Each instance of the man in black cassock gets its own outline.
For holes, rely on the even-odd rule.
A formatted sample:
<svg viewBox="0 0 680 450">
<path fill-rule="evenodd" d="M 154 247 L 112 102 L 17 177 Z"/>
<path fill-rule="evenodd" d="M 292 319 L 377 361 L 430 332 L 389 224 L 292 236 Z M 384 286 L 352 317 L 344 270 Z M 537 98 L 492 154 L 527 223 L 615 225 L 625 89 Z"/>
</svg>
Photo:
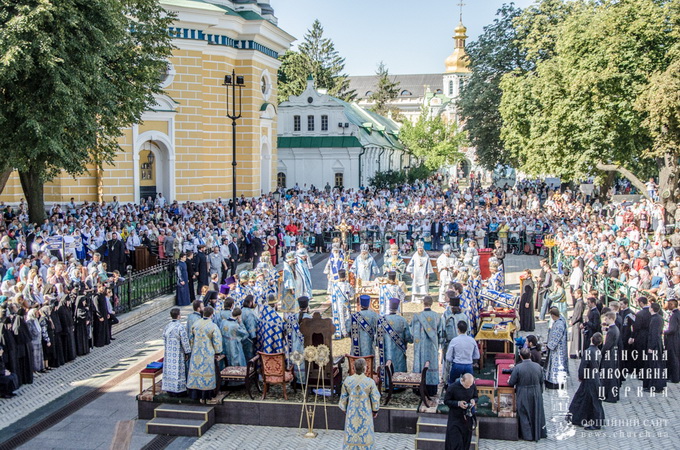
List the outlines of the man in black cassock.
<svg viewBox="0 0 680 450">
<path fill-rule="evenodd" d="M 584 330 L 583 343 L 584 349 L 588 347 L 594 334 L 600 332 L 601 328 L 601 322 L 600 313 L 597 307 L 597 298 L 590 296 L 587 300 L 587 317 L 585 322 L 580 326 Z"/>
<path fill-rule="evenodd" d="M 61 345 L 65 361 L 68 362 L 72 361 L 76 358 L 75 333 L 75 329 L 73 317 L 74 315 L 71 303 L 71 294 L 68 294 L 59 301 L 59 305 L 57 310 L 61 325 L 61 334 L 60 332 Z"/>
<path fill-rule="evenodd" d="M 657 302 L 651 304 L 650 309 L 650 315 L 649 328 L 647 342 L 646 358 L 644 362 L 645 374 L 643 381 L 643 390 L 648 391 L 653 388 L 655 393 L 661 392 L 666 386 L 666 380 L 664 352 L 662 337 L 664 322 L 662 315 L 660 314 L 661 308 Z"/>
<path fill-rule="evenodd" d="M 633 325 L 635 321 L 635 313 L 629 308 L 629 301 L 626 297 L 622 297 L 619 301 L 621 308 L 619 312 L 619 316 L 622 322 L 621 331 L 622 348 L 621 351 L 621 382 L 623 382 L 628 374 L 631 374 L 635 369 L 635 362 L 633 358 L 633 345 L 629 341 L 632 337 Z"/>
<path fill-rule="evenodd" d="M 581 326 L 583 323 L 583 317 L 586 306 L 583 297 L 583 293 L 581 289 L 576 289 L 573 294 L 574 308 L 569 323 L 571 330 L 571 335 L 569 339 L 569 352 L 570 358 L 575 359 L 580 358 L 582 353 L 583 347 L 582 338 L 583 340 L 583 334 L 581 330 Z"/>
<path fill-rule="evenodd" d="M 102 347 L 109 344 L 110 342 L 108 330 L 108 322 L 109 316 L 106 301 L 106 289 L 104 285 L 98 286 L 98 291 L 94 298 L 93 321 L 93 327 L 92 331 L 93 335 L 93 345 L 96 347 Z"/>
<path fill-rule="evenodd" d="M 604 314 L 603 321 L 603 329 L 606 333 L 606 335 L 602 349 L 601 374 L 603 374 L 602 383 L 605 397 L 604 401 L 611 403 L 616 403 L 619 399 L 620 377 L 617 371 L 619 368 L 619 351 L 618 346 L 620 338 L 620 332 L 616 324 L 616 313 L 610 311 Z"/>
<path fill-rule="evenodd" d="M 649 331 L 649 324 L 651 316 L 647 297 L 642 296 L 637 299 L 641 310 L 636 313 L 631 335 L 628 342 L 632 347 L 632 355 L 629 356 L 634 360 L 633 367 L 638 373 L 638 378 L 644 381 L 644 360 L 643 355 L 647 350 L 647 342 Z"/>
<path fill-rule="evenodd" d="M 98 249 L 99 252 L 106 255 L 105 259 L 107 263 L 107 271 L 110 272 L 117 270 L 121 273 L 126 273 L 126 261 L 125 248 L 121 240 L 118 239 L 118 234 L 114 231 L 111 235 L 111 239 L 106 243 L 104 249 Z"/>
<path fill-rule="evenodd" d="M 208 260 L 207 256 L 205 252 L 206 246 L 204 245 L 199 245 L 197 254 L 195 256 L 195 267 L 197 275 L 197 291 L 200 295 L 203 286 L 208 286 L 210 281 L 209 279 Z"/>
<path fill-rule="evenodd" d="M 188 274 L 188 278 L 189 294 L 190 302 L 193 302 L 196 298 L 195 282 L 197 278 L 198 274 L 196 264 L 196 259 L 193 251 L 190 250 L 186 252 L 186 263 Z"/>
<path fill-rule="evenodd" d="M 592 337 L 590 346 L 584 353 L 579 368 L 579 380 L 581 383 L 569 406 L 569 414 L 572 425 L 583 426 L 587 430 L 599 430 L 603 424 L 605 418 L 604 411 L 601 400 L 599 396 L 599 389 L 601 384 L 599 374 L 601 354 L 599 347 L 602 343 L 603 339 L 601 333 L 597 333 Z"/>
<path fill-rule="evenodd" d="M 445 450 L 469 450 L 473 432 L 476 425 L 476 418 L 474 412 L 474 408 L 478 399 L 477 389 L 474 383 L 474 378 L 471 373 L 466 373 L 453 383 L 450 384 L 446 392 L 444 400 L 445 405 L 449 407 L 445 445 Z"/>
<path fill-rule="evenodd" d="M 252 240 L 253 262 L 252 266 L 253 270 L 256 269 L 257 265 L 259 264 L 260 258 L 264 251 L 264 247 L 262 239 L 261 240 L 259 231 L 254 231 Z"/>
<path fill-rule="evenodd" d="M 520 427 L 520 437 L 525 440 L 530 441 L 537 441 L 542 438 L 547 438 L 546 422 L 542 395 L 543 391 L 543 371 L 542 366 L 531 360 L 531 351 L 527 348 L 523 348 L 520 352 L 521 362 L 514 367 L 510 378 L 508 384 L 516 388 L 517 398 L 517 410 Z"/>
<path fill-rule="evenodd" d="M 671 312 L 668 322 L 668 328 L 664 331 L 665 345 L 667 356 L 668 381 L 672 383 L 680 383 L 680 311 L 678 308 L 678 301 L 674 299 L 666 300 L 666 309 Z"/>
</svg>

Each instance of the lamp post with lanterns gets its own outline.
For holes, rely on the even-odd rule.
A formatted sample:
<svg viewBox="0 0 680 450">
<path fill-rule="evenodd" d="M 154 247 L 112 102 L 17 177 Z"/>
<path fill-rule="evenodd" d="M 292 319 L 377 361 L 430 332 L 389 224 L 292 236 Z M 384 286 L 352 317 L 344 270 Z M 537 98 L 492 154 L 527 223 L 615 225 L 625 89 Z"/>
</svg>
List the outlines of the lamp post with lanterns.
<svg viewBox="0 0 680 450">
<path fill-rule="evenodd" d="M 280 247 L 279 238 L 279 231 L 280 227 L 279 220 L 279 204 L 281 196 L 281 192 L 277 189 L 272 193 L 274 199 L 276 202 L 276 219 L 275 226 L 276 248 L 276 259 L 277 265 L 280 259 L 279 250 L 279 245 Z"/>
<path fill-rule="evenodd" d="M 237 163 L 236 156 L 236 120 L 242 117 L 242 89 L 245 85 L 244 76 L 236 76 L 234 69 L 231 75 L 225 75 L 223 84 L 226 88 L 227 97 L 226 100 L 227 111 L 226 116 L 232 120 L 232 209 L 232 217 L 236 218 L 236 189 L 237 191 L 236 170 Z M 229 95 L 230 87 L 231 89 L 231 103 Z M 238 89 L 238 99 L 237 96 L 237 87 Z"/>
</svg>

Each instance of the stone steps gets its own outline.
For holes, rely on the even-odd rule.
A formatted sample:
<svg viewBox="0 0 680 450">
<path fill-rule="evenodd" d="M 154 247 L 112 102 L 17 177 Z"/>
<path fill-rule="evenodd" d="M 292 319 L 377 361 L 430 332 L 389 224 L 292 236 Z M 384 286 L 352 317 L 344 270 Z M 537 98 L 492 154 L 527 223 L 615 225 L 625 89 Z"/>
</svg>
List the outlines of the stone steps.
<svg viewBox="0 0 680 450">
<path fill-rule="evenodd" d="M 445 448 L 446 430 L 448 416 L 440 414 L 420 414 L 417 423 L 417 430 L 415 442 L 415 446 L 416 450 L 439 450 Z M 478 433 L 475 431 L 472 438 L 470 449 L 477 450 L 478 446 Z"/>
<path fill-rule="evenodd" d="M 162 404 L 154 410 L 154 418 L 146 424 L 147 434 L 158 434 L 180 436 L 201 437 L 215 422 L 215 418 L 214 407 L 193 405 L 173 404 Z"/>
</svg>

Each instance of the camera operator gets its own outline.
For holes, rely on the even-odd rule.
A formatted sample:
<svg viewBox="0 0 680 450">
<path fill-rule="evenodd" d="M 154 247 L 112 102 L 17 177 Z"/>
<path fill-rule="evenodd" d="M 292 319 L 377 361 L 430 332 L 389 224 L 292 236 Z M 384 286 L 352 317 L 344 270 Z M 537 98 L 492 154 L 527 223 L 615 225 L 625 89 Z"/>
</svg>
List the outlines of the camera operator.
<svg viewBox="0 0 680 450">
<path fill-rule="evenodd" d="M 476 427 L 475 407 L 478 397 L 473 375 L 469 373 L 465 373 L 457 380 L 449 385 L 445 395 L 444 401 L 445 405 L 449 407 L 445 446 L 446 450 L 467 450 L 470 446 L 473 431 Z"/>
</svg>

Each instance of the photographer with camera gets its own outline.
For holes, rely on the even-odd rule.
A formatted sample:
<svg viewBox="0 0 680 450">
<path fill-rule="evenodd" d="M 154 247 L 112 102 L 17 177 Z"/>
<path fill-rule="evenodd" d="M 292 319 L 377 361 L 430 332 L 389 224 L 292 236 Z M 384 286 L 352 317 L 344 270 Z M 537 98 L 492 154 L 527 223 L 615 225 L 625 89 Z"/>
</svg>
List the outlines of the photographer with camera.
<svg viewBox="0 0 680 450">
<path fill-rule="evenodd" d="M 477 389 L 474 383 L 475 379 L 471 373 L 465 373 L 457 380 L 449 385 L 445 395 L 444 402 L 449 408 L 445 446 L 446 450 L 465 450 L 469 449 L 473 432 L 476 427 L 476 421 L 475 408 L 478 397 Z"/>
</svg>

